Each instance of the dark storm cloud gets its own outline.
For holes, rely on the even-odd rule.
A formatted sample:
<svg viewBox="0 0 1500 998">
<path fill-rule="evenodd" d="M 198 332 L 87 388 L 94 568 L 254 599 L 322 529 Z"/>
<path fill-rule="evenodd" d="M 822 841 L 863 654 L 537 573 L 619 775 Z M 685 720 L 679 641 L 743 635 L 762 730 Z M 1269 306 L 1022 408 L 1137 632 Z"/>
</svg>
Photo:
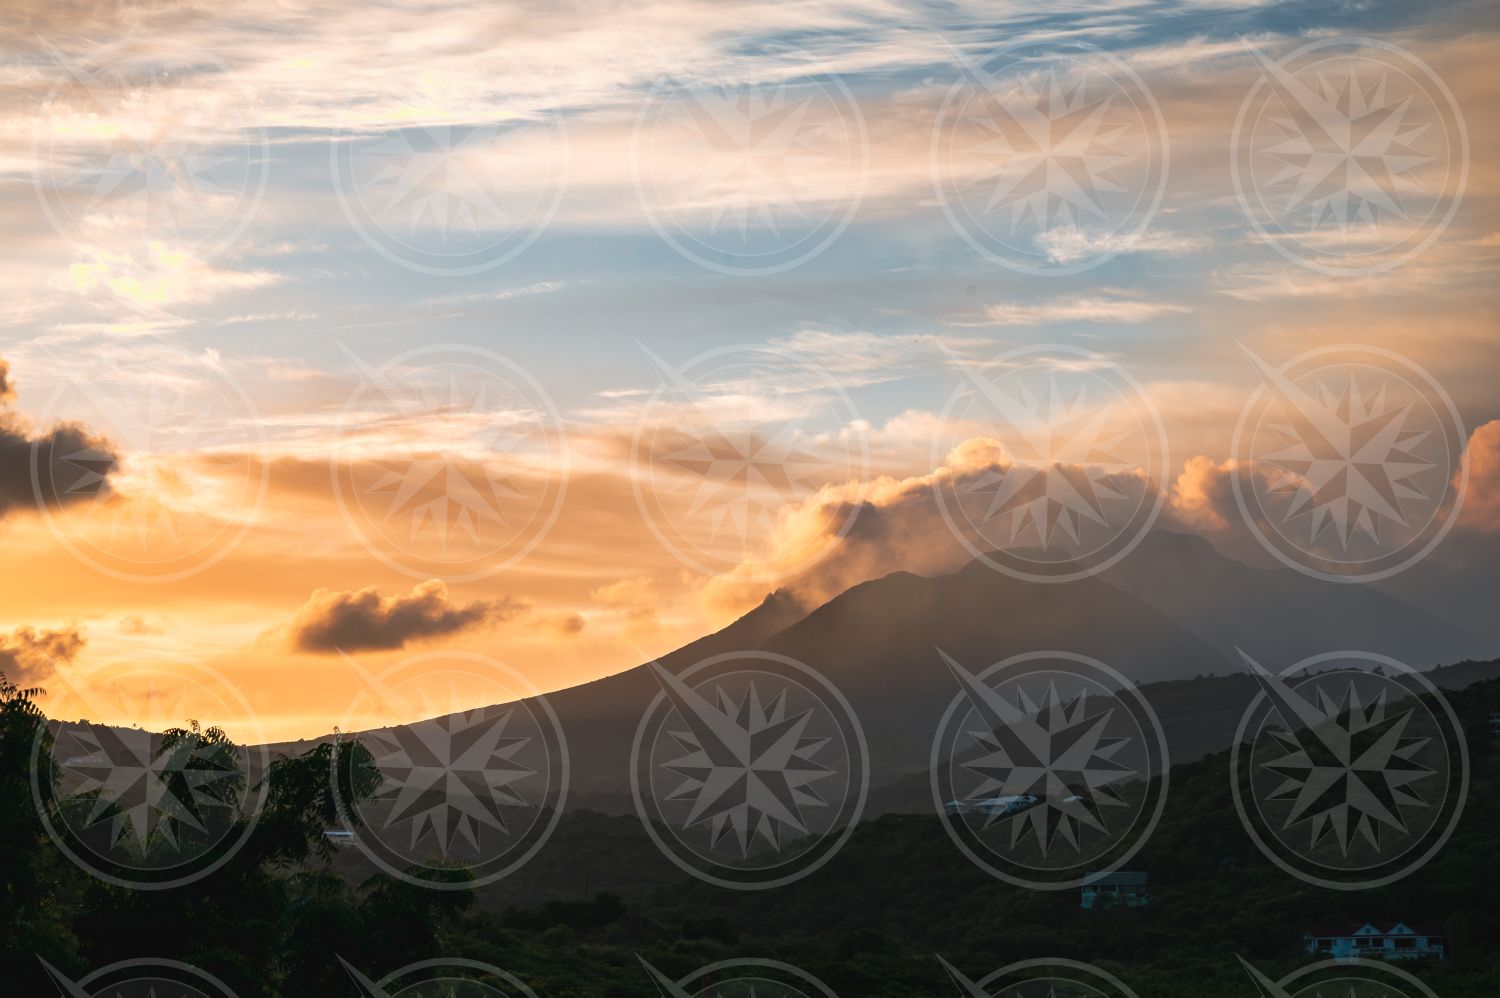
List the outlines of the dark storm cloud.
<svg viewBox="0 0 1500 998">
<path fill-rule="evenodd" d="M 54 672 L 57 664 L 72 662 L 85 645 L 85 639 L 76 628 L 65 628 L 40 632 L 28 627 L 22 627 L 7 635 L 0 634 L 0 673 L 18 686 L 25 687 L 44 681 Z"/>
<path fill-rule="evenodd" d="M 37 436 L 6 408 L 14 398 L 14 383 L 7 363 L 0 359 L 0 518 L 14 512 L 43 505 L 56 506 L 102 495 L 109 491 L 108 476 L 118 468 L 118 458 L 106 443 L 78 424 L 62 423 Z"/>
<path fill-rule="evenodd" d="M 526 602 L 508 597 L 496 600 L 478 600 L 465 604 L 454 603 L 444 582 L 434 579 L 418 584 L 410 594 L 382 597 L 373 586 L 355 591 L 316 590 L 291 623 L 290 635 L 293 646 L 303 651 L 320 652 L 400 649 L 409 643 L 434 640 L 484 625 L 509 620 L 529 609 Z"/>
</svg>

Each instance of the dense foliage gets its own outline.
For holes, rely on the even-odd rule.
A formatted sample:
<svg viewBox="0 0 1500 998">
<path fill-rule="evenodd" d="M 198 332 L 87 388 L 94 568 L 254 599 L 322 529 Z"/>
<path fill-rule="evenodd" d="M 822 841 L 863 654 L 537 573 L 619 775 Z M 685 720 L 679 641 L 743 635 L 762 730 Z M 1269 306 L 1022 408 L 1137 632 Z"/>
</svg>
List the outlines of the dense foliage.
<svg viewBox="0 0 1500 998">
<path fill-rule="evenodd" d="M 1500 745 L 1484 724 L 1500 698 L 1500 680 L 1477 685 L 1451 698 L 1467 726 L 1474 780 L 1464 817 L 1450 843 L 1419 874 L 1374 892 L 1334 892 L 1310 887 L 1271 866 L 1244 835 L 1231 804 L 1227 753 L 1174 769 L 1168 811 L 1134 867 L 1150 871 L 1153 901 L 1148 908 L 1083 911 L 1075 891 L 1031 893 L 996 882 L 963 859 L 933 816 L 888 816 L 863 824 L 829 865 L 791 887 L 769 892 L 728 892 L 685 879 L 661 860 L 634 818 L 569 813 L 535 864 L 518 878 L 476 891 L 428 891 L 358 869 L 350 850 L 331 851 L 321 832 L 338 818 L 330 773 L 368 771 L 368 766 L 332 766 L 331 753 L 363 751 L 348 741 L 276 761 L 265 774 L 264 812 L 231 862 L 187 887 L 166 891 L 126 890 L 89 876 L 60 855 L 41 825 L 30 774 L 33 748 L 50 733 L 31 692 L 0 684 L 0 898 L 6 975 L 17 993 L 51 993 L 36 956 L 78 976 L 110 961 L 148 955 L 183 960 L 215 974 L 243 997 L 359 994 L 338 957 L 377 977 L 409 962 L 442 955 L 482 961 L 510 971 L 544 997 L 657 995 L 638 958 L 676 977 L 712 961 L 741 956 L 773 957 L 799 965 L 845 996 L 936 996 L 956 993 L 936 953 L 977 978 L 1011 961 L 1047 956 L 1085 960 L 1117 974 L 1144 998 L 1249 997 L 1257 993 L 1236 959 L 1242 955 L 1277 977 L 1302 964 L 1301 930 L 1329 922 L 1396 919 L 1443 928 L 1453 955 L 1443 963 L 1410 966 L 1442 998 L 1492 998 L 1500 993 L 1500 865 L 1492 860 L 1500 839 Z M 217 739 L 219 733 L 184 728 L 175 738 Z M 341 787 L 343 795 L 369 794 L 373 785 Z"/>
</svg>

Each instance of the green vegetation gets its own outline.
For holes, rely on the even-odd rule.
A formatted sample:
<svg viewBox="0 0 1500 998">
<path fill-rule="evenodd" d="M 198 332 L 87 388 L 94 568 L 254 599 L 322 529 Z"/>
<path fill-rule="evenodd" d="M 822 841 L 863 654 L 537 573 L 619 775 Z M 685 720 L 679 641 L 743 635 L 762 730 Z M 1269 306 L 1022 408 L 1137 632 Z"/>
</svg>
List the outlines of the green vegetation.
<svg viewBox="0 0 1500 998">
<path fill-rule="evenodd" d="M 1443 928 L 1453 956 L 1440 964 L 1406 964 L 1442 998 L 1491 998 L 1500 993 L 1500 862 L 1500 748 L 1484 721 L 1500 700 L 1500 681 L 1489 681 L 1450 696 L 1467 729 L 1474 778 L 1467 808 L 1453 839 L 1419 874 L 1373 892 L 1337 892 L 1313 888 L 1272 867 L 1242 831 L 1232 803 L 1226 752 L 1174 769 L 1168 812 L 1133 867 L 1151 872 L 1152 904 L 1143 909 L 1082 911 L 1076 891 L 1027 892 L 990 879 L 956 852 L 936 816 L 888 816 L 863 824 L 831 863 L 792 887 L 766 892 L 729 892 L 685 879 L 659 857 L 634 818 L 569 813 L 534 864 L 516 878 L 476 891 L 430 891 L 356 870 L 351 850 L 331 851 L 321 832 L 336 821 L 330 753 L 363 751 L 348 741 L 275 762 L 266 775 L 265 810 L 243 847 L 222 868 L 179 890 L 141 891 L 112 886 L 75 868 L 47 837 L 34 802 L 29 768 L 35 739 L 50 737 L 31 692 L 0 684 L 0 898 L 6 975 L 17 993 L 52 994 L 35 956 L 77 976 L 114 960 L 150 955 L 184 960 L 220 977 L 242 997 L 358 994 L 337 956 L 376 978 L 408 962 L 441 955 L 483 961 L 513 973 L 543 997 L 657 995 L 636 956 L 677 977 L 712 961 L 750 955 L 785 960 L 815 974 L 842 996 L 945 996 L 957 993 L 934 953 L 976 979 L 1011 961 L 1051 955 L 1091 962 L 1117 975 L 1144 998 L 1249 998 L 1257 992 L 1235 959 L 1242 955 L 1276 978 L 1307 962 L 1300 949 L 1301 930 L 1326 923 L 1396 919 Z M 188 728 L 172 737 L 214 739 L 219 734 Z M 339 765 L 338 772 L 368 772 L 368 766 Z M 341 792 L 367 796 L 368 783 Z"/>
</svg>

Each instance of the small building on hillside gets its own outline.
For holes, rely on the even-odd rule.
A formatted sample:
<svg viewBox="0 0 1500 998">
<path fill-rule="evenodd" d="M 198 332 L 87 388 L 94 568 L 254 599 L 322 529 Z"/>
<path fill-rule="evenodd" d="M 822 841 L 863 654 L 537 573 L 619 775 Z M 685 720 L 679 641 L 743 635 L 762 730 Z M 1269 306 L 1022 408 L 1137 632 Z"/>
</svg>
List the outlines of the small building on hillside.
<svg viewBox="0 0 1500 998">
<path fill-rule="evenodd" d="M 1003 817 L 1016 814 L 1035 806 L 1041 802 L 1040 798 L 1030 795 L 1011 795 L 974 801 L 952 800 L 945 805 L 946 813 L 952 815 L 976 813 L 991 817 Z"/>
<path fill-rule="evenodd" d="M 1315 930 L 1304 935 L 1307 954 L 1334 959 L 1374 959 L 1393 960 L 1427 958 L 1438 959 L 1444 958 L 1444 943 L 1441 934 L 1410 926 L 1405 923 L 1379 923 L 1365 922 L 1339 927 Z"/>
<path fill-rule="evenodd" d="M 1147 890 L 1148 878 L 1145 872 L 1122 872 L 1108 874 L 1090 880 L 1082 886 L 1081 908 L 1091 910 L 1116 906 L 1139 907 L 1149 904 L 1149 895 Z"/>
</svg>

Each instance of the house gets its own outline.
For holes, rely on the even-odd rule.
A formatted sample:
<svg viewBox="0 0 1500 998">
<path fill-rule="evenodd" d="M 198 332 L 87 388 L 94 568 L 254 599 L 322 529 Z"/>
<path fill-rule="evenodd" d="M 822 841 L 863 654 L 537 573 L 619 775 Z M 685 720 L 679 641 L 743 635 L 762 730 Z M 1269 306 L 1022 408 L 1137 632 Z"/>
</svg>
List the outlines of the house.
<svg viewBox="0 0 1500 998">
<path fill-rule="evenodd" d="M 1500 738 L 1500 712 L 1495 712 L 1490 714 L 1488 723 L 1491 734 Z"/>
<path fill-rule="evenodd" d="M 978 813 L 991 817 L 1002 817 L 1018 813 L 1040 803 L 1040 798 L 1029 795 L 1015 795 L 991 798 L 972 802 L 957 800 L 949 801 L 945 806 L 945 812 L 951 815 L 971 813 Z"/>
<path fill-rule="evenodd" d="M 1117 906 L 1140 907 L 1150 903 L 1147 888 L 1148 876 L 1143 872 L 1117 872 L 1089 878 L 1082 887 L 1081 907 L 1090 910 Z"/>
<path fill-rule="evenodd" d="M 1373 959 L 1394 960 L 1423 958 L 1442 959 L 1445 953 L 1442 934 L 1412 927 L 1403 922 L 1387 923 L 1365 922 L 1334 928 L 1315 930 L 1304 935 L 1306 951 L 1310 955 L 1343 959 Z"/>
</svg>

